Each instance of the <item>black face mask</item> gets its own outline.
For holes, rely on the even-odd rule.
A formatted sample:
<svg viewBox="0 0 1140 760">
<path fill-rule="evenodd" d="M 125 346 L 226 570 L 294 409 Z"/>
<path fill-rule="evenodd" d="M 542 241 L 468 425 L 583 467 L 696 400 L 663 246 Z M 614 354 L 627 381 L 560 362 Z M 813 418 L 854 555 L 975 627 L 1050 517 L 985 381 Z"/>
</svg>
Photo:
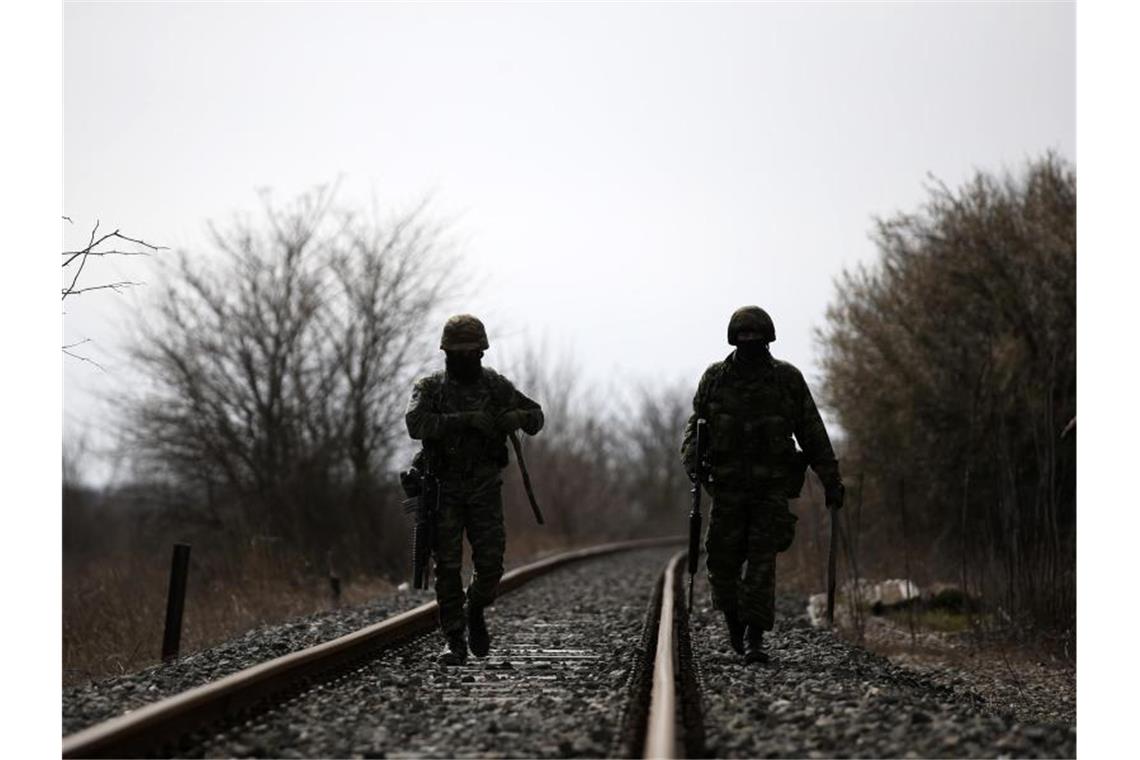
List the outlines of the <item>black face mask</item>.
<svg viewBox="0 0 1140 760">
<path fill-rule="evenodd" d="M 746 365 L 755 365 L 766 361 L 770 356 L 768 344 L 758 341 L 743 341 L 738 344 L 735 353 L 740 362 Z"/>
<path fill-rule="evenodd" d="M 483 353 L 479 351 L 467 351 L 446 352 L 445 361 L 445 366 L 448 376 L 463 384 L 473 382 L 481 376 L 481 360 Z"/>
</svg>

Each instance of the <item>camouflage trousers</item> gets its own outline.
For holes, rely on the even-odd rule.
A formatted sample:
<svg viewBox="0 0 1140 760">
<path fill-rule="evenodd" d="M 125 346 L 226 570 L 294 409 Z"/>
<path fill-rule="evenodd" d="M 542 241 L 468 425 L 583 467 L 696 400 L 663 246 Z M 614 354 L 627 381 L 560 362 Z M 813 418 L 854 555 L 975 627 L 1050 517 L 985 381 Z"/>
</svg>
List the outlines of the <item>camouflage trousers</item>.
<svg viewBox="0 0 1140 760">
<path fill-rule="evenodd" d="M 435 588 L 439 611 L 440 626 L 445 635 L 465 628 L 464 601 L 474 607 L 485 607 L 494 601 L 498 584 L 502 576 L 505 539 L 500 481 L 497 475 L 474 484 L 467 482 L 441 483 L 441 503 L 435 552 Z M 470 584 L 464 593 L 461 576 L 464 532 L 471 548 L 474 571 Z"/>
<path fill-rule="evenodd" d="M 788 511 L 787 485 L 781 482 L 748 489 L 740 488 L 729 490 L 719 486 L 714 496 L 706 542 L 708 576 L 714 605 L 717 609 L 736 613 L 744 623 L 765 630 L 772 630 L 774 623 L 776 553 L 789 547 L 794 534 L 795 517 Z"/>
</svg>

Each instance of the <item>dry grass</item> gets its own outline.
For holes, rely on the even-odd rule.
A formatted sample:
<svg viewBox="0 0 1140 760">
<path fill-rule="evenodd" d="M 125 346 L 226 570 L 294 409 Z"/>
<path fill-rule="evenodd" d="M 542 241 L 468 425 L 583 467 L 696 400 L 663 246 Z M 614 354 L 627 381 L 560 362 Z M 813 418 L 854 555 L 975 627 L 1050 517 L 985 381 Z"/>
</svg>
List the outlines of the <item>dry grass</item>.
<svg viewBox="0 0 1140 760">
<path fill-rule="evenodd" d="M 135 671 L 160 661 L 169 568 L 169 555 L 149 557 L 115 557 L 64 567 L 63 602 L 63 685 Z M 328 580 L 314 572 L 306 577 L 263 552 L 253 552 L 238 560 L 192 555 L 183 620 L 181 651 L 187 653 L 212 646 L 260 625 L 270 624 L 332 608 L 334 603 Z M 343 585 L 340 604 L 359 604 L 391 590 L 391 584 L 376 578 L 359 578 Z"/>
<path fill-rule="evenodd" d="M 63 685 L 132 672 L 160 662 L 170 559 L 168 546 L 163 552 L 148 555 L 125 554 L 65 562 L 63 582 Z M 211 554 L 203 549 L 192 549 L 180 647 L 183 654 L 207 648 L 262 625 L 273 624 L 335 607 L 327 575 L 314 569 L 303 569 L 294 558 L 279 555 L 263 545 L 236 556 L 233 551 Z M 520 565 L 531 559 L 584 545 L 515 521 L 505 557 L 508 567 Z M 374 577 L 357 577 L 342 583 L 340 605 L 359 605 L 393 591 L 396 582 Z"/>
</svg>

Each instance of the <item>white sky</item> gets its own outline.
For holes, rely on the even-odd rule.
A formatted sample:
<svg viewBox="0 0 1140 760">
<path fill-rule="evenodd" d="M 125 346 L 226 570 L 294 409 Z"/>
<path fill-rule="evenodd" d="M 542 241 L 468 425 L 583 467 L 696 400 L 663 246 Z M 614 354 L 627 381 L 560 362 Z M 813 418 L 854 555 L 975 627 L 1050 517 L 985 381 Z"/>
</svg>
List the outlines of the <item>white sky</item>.
<svg viewBox="0 0 1140 760">
<path fill-rule="evenodd" d="M 144 4 L 66 3 L 64 15 L 64 211 L 75 220 L 64 241 L 81 243 L 97 217 L 110 229 L 204 254 L 205 221 L 257 209 L 257 188 L 270 187 L 281 200 L 340 177 L 342 202 L 407 207 L 427 194 L 482 286 L 470 301 L 456 308 L 482 315 L 492 335 L 488 363 L 539 339 L 573 355 L 589 379 L 689 381 L 728 350 L 724 337 L 728 315 L 741 304 L 760 303 L 777 321 L 776 354 L 818 377 L 811 328 L 821 325 L 839 271 L 875 254 L 867 237 L 872 217 L 917 208 L 928 171 L 955 187 L 976 169 L 1017 169 L 1049 148 L 1075 160 L 1075 16 L 1072 4 L 773 5 L 745 4 L 602 5 Z M 145 287 L 130 295 L 90 294 L 67 302 L 64 341 L 95 340 L 82 348 L 107 368 L 65 361 L 65 429 L 98 418 L 97 394 L 127 380 L 119 343 L 126 314 L 145 300 Z M 150 262 L 124 258 L 84 278 L 153 280 Z"/>
</svg>

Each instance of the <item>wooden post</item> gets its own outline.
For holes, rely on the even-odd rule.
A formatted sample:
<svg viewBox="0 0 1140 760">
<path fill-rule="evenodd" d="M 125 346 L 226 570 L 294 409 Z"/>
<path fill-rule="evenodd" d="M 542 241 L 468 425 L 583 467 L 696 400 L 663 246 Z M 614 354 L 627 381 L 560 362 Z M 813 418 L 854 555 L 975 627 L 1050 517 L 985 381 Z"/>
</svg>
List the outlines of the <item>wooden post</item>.
<svg viewBox="0 0 1140 760">
<path fill-rule="evenodd" d="M 180 638 L 190 551 L 190 544 L 178 543 L 174 545 L 168 595 L 167 606 L 162 648 L 162 661 L 167 662 L 177 658 L 179 652 Z"/>
<path fill-rule="evenodd" d="M 328 579 L 334 605 L 339 605 L 341 594 L 341 579 L 335 568 L 333 560 L 333 551 L 329 548 L 326 552 L 326 563 L 328 570 Z"/>
</svg>

